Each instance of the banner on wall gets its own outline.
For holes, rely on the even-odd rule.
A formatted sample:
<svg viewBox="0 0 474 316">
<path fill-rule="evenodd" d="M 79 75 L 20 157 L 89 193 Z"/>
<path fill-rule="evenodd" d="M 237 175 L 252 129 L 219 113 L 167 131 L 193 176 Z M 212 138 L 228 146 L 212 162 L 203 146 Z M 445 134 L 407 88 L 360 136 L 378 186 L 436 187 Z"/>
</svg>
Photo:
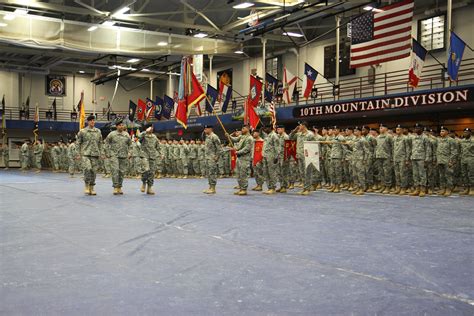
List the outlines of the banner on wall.
<svg viewBox="0 0 474 316">
<path fill-rule="evenodd" d="M 66 78 L 65 76 L 55 75 L 46 75 L 45 84 L 45 94 L 49 96 L 62 97 L 66 96 Z"/>
</svg>

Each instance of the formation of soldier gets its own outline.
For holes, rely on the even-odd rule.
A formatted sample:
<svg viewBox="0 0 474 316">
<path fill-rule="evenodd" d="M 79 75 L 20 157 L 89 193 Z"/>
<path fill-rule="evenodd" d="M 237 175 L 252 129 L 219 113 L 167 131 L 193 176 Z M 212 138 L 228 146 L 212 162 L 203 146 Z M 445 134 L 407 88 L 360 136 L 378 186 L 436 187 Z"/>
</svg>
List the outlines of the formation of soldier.
<svg viewBox="0 0 474 316">
<path fill-rule="evenodd" d="M 85 194 L 95 195 L 94 187 L 97 172 L 103 172 L 105 177 L 111 177 L 115 196 L 122 194 L 123 178 L 138 178 L 142 180 L 141 192 L 153 195 L 154 179 L 165 177 L 184 179 L 191 177 L 208 178 L 209 188 L 203 192 L 214 195 L 218 178 L 232 176 L 237 178 L 236 195 L 247 195 L 250 177 L 254 175 L 256 186 L 251 189 L 268 194 L 284 193 L 296 188 L 301 188 L 300 195 L 308 195 L 313 191 L 324 189 L 335 194 L 345 190 L 357 195 L 363 195 L 368 192 L 417 196 L 436 195 L 449 196 L 455 192 L 464 195 L 474 195 L 474 139 L 469 128 L 464 130 L 461 138 L 442 126 L 439 135 L 431 129 L 416 124 L 411 128 L 399 125 L 392 129 L 382 123 L 377 129 L 364 126 L 341 129 L 337 126 L 327 128 L 309 127 L 307 122 L 300 122 L 295 129 L 287 133 L 284 126 L 268 127 L 253 131 L 245 124 L 240 131 L 225 135 L 229 143 L 223 143 L 214 132 L 212 126 L 206 126 L 204 130 L 205 140 L 159 140 L 153 132 L 153 125 L 146 126 L 145 130 L 131 137 L 122 121 L 115 122 L 116 129 L 103 140 L 100 130 L 94 127 L 95 121 L 93 116 L 88 116 L 88 126 L 79 132 L 76 141 L 70 139 L 68 144 L 61 142 L 48 144 L 53 172 L 68 172 L 72 177 L 77 173 L 84 173 Z M 22 172 L 34 167 L 38 173 L 44 163 L 45 144 L 39 140 L 31 144 L 27 139 L 20 149 L 20 159 Z M 304 146 L 305 141 L 315 141 L 319 143 L 319 170 L 311 163 L 306 168 Z M 285 143 L 289 140 L 296 141 L 296 157 L 285 155 Z M 255 142 L 263 142 L 261 160 L 254 164 Z M 231 169 L 232 151 L 235 151 L 236 161 L 235 171 Z M 4 145 L 3 150 L 4 160 L 8 162 L 8 151 Z"/>
</svg>

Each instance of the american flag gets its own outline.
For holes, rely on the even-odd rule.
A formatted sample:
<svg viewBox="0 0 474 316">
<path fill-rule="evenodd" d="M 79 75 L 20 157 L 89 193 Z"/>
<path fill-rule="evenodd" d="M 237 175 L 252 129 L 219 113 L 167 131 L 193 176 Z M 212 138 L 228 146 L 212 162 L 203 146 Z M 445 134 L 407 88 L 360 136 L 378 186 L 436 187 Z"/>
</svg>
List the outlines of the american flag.
<svg viewBox="0 0 474 316">
<path fill-rule="evenodd" d="M 413 0 L 406 0 L 395 4 L 376 9 L 369 13 L 361 16 L 352 22 L 351 48 L 350 61 L 351 68 L 355 68 L 372 65 L 399 59 L 409 57 L 411 52 L 411 38 L 412 21 L 414 4 Z"/>
</svg>

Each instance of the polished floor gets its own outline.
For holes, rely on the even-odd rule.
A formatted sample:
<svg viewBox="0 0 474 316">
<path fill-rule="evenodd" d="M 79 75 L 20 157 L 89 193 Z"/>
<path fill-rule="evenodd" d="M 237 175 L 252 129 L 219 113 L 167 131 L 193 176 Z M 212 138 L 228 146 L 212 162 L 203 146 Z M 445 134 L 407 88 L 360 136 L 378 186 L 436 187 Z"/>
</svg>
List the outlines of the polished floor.
<svg viewBox="0 0 474 316">
<path fill-rule="evenodd" d="M 0 178 L 0 315 L 400 315 L 474 315 L 474 197 L 424 198 L 372 195 L 357 197 L 346 193 L 334 194 L 321 191 L 304 198 L 293 193 L 268 196 L 253 192 L 245 198 L 232 195 L 235 179 L 218 180 L 218 195 L 208 197 L 200 192 L 206 188 L 206 179 L 166 179 L 156 181 L 156 196 L 147 196 L 139 192 L 139 180 L 126 180 L 123 196 L 112 196 L 111 179 L 98 178 L 97 197 L 83 196 L 81 178 L 70 179 L 66 174 L 41 173 L 37 174 L 1 170 Z"/>
</svg>

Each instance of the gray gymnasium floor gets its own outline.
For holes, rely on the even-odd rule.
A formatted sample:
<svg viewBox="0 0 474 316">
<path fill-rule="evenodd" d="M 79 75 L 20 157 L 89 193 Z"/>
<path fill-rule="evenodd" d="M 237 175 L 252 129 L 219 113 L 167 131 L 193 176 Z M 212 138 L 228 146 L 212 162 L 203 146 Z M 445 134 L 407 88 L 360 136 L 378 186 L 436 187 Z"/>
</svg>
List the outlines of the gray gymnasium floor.
<svg viewBox="0 0 474 316">
<path fill-rule="evenodd" d="M 127 315 L 403 315 L 474 315 L 474 198 L 459 197 L 443 198 L 422 198 L 372 195 L 357 197 L 347 194 L 314 193 L 308 198 L 294 194 L 266 196 L 254 192 L 244 198 L 232 195 L 233 179 L 219 180 L 217 196 L 205 196 L 201 192 L 207 185 L 202 179 L 178 180 L 174 179 L 158 180 L 155 197 L 140 194 L 138 180 L 126 180 L 124 196 L 112 196 L 111 180 L 99 178 L 96 197 L 83 196 L 80 178 L 70 180 L 66 174 L 22 174 L 16 171 L 0 171 L 0 314 Z"/>
</svg>

